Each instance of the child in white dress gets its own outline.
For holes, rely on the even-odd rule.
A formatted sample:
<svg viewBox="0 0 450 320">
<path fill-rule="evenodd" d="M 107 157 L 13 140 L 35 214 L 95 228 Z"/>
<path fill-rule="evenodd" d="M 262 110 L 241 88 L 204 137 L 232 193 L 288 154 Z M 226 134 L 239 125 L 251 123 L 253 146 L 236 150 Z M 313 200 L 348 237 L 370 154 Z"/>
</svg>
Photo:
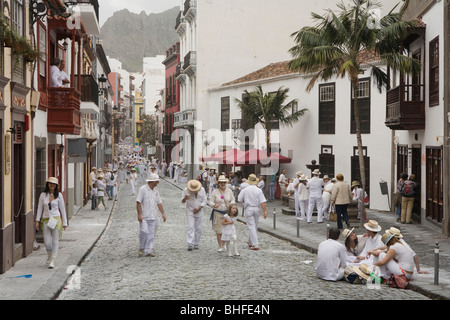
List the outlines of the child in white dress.
<svg viewBox="0 0 450 320">
<path fill-rule="evenodd" d="M 230 257 L 235 256 L 239 256 L 237 249 L 237 238 L 235 226 L 234 224 L 237 220 L 238 214 L 238 210 L 237 206 L 233 204 L 229 208 L 227 212 L 224 216 L 222 223 L 222 235 L 221 239 L 223 243 L 227 249 L 227 255 Z M 233 246 L 233 255 L 231 252 L 231 246 Z"/>
</svg>

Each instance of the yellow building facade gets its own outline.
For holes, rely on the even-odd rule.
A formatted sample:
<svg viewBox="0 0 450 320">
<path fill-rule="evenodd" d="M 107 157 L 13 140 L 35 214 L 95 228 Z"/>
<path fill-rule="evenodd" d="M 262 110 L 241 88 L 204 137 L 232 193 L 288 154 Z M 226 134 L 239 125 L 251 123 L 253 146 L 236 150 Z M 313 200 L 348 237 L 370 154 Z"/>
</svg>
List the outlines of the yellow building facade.
<svg viewBox="0 0 450 320">
<path fill-rule="evenodd" d="M 134 139 L 135 145 L 139 145 L 140 143 L 140 137 L 142 133 L 142 126 L 143 122 L 141 116 L 142 115 L 144 114 L 144 110 L 143 95 L 141 91 L 136 91 L 135 96 L 135 104 L 134 109 L 135 107 L 134 118 L 135 125 L 134 132 Z"/>
</svg>

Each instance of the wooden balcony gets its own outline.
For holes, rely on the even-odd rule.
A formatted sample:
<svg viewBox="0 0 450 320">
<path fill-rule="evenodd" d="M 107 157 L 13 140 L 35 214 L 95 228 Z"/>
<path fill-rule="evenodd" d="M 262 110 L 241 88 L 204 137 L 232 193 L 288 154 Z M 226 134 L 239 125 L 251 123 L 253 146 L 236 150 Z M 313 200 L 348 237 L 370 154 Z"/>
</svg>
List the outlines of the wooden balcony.
<svg viewBox="0 0 450 320">
<path fill-rule="evenodd" d="M 393 130 L 421 130 L 425 129 L 425 111 L 424 86 L 420 84 L 416 85 L 411 85 L 403 84 L 392 89 L 387 92 L 387 97 L 386 118 L 385 122 L 386 126 Z"/>
<path fill-rule="evenodd" d="M 52 133 L 80 135 L 81 130 L 81 114 L 80 107 L 81 95 L 79 91 L 74 88 L 48 88 L 47 93 L 48 91 L 47 127 L 48 132 Z"/>
</svg>

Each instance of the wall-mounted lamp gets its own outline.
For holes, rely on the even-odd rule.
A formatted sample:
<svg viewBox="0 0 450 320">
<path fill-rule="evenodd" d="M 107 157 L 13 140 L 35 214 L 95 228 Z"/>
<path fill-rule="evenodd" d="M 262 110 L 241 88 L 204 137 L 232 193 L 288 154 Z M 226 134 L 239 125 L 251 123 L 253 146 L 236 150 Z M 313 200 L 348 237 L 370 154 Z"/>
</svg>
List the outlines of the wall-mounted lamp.
<svg viewBox="0 0 450 320">
<path fill-rule="evenodd" d="M 12 127 L 8 130 L 6 131 L 9 132 L 12 134 L 16 134 L 16 129 Z"/>
<path fill-rule="evenodd" d="M 37 107 L 33 105 L 32 106 L 31 104 L 30 109 L 31 118 L 34 119 L 36 115 L 36 111 Z"/>
<path fill-rule="evenodd" d="M 105 93 L 106 89 L 106 85 L 107 79 L 103 73 L 98 79 L 99 85 L 99 95 L 103 95 Z"/>
</svg>

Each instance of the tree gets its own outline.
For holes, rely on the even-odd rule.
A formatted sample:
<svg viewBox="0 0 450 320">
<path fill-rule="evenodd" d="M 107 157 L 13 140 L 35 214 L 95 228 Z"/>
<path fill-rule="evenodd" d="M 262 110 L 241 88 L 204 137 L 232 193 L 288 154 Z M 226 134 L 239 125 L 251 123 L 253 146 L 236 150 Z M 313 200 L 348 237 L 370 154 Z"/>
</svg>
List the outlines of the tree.
<svg viewBox="0 0 450 320">
<path fill-rule="evenodd" d="M 246 102 L 235 99 L 237 105 L 241 111 L 248 125 L 252 127 L 259 123 L 262 125 L 266 132 L 267 155 L 270 156 L 270 136 L 274 122 L 279 121 L 280 124 L 292 126 L 304 116 L 308 109 L 304 109 L 293 112 L 292 111 L 293 104 L 298 101 L 295 99 L 286 104 L 284 104 L 288 97 L 289 88 L 280 87 L 275 93 L 264 93 L 261 86 L 257 86 L 253 92 L 248 92 L 246 89 L 244 92 L 248 98 Z"/>
<path fill-rule="evenodd" d="M 342 1 L 338 6 L 340 12 L 336 14 L 329 8 L 323 16 L 312 12 L 312 18 L 318 22 L 315 27 L 307 26 L 292 34 L 295 39 L 296 45 L 289 50 L 293 58 L 288 65 L 292 70 L 313 75 L 306 89 L 310 91 L 319 79 L 327 81 L 334 75 L 343 78 L 347 76 L 352 83 L 354 112 L 362 189 L 365 190 L 366 181 L 362 139 L 361 134 L 357 92 L 359 85 L 359 75 L 363 73 L 366 66 L 371 67 L 371 76 L 374 80 L 380 93 L 383 88 L 389 88 L 389 78 L 385 70 L 378 65 L 369 63 L 363 59 L 363 55 L 370 54 L 385 65 L 392 68 L 394 72 L 398 72 L 406 74 L 419 73 L 421 69 L 420 62 L 403 54 L 404 50 L 402 46 L 409 30 L 415 27 L 415 21 L 402 21 L 401 13 L 395 12 L 396 6 L 384 17 L 379 14 L 381 6 L 378 2 L 370 0 L 351 0 L 352 4 L 347 7 Z"/>
<path fill-rule="evenodd" d="M 157 120 L 156 116 L 146 114 L 141 116 L 143 121 L 142 126 L 142 134 L 139 140 L 141 145 L 143 144 L 147 144 L 151 146 L 156 146 L 157 134 Z"/>
</svg>

